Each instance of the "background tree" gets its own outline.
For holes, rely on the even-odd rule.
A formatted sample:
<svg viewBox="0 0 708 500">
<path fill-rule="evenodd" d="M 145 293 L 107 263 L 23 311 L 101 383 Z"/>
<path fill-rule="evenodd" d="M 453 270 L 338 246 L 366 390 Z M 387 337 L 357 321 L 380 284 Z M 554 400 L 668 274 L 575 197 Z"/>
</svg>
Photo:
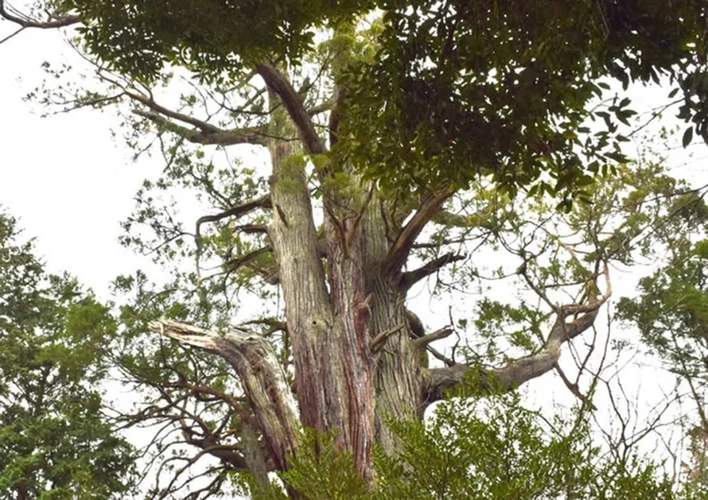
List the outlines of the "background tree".
<svg viewBox="0 0 708 500">
<path fill-rule="evenodd" d="M 31 242 L 22 243 L 15 219 L 3 213 L 0 217 L 0 411 L 0 495 L 19 500 L 39 498 L 121 498 L 132 491 L 135 479 L 133 465 L 135 457 L 133 448 L 118 432 L 107 416 L 101 383 L 106 380 L 109 367 L 104 358 L 116 328 L 106 306 L 100 304 L 69 277 L 48 274 L 34 255 Z"/>
<path fill-rule="evenodd" d="M 203 455 L 217 459 L 203 494 L 220 489 L 229 476 L 213 472 L 249 470 L 264 484 L 269 470 L 285 471 L 298 452 L 301 427 L 333 435 L 335 448 L 351 452 L 359 476 L 373 485 L 373 445 L 392 455 L 402 447 L 386 420 L 416 416 L 469 375 L 477 382 L 477 392 L 514 388 L 557 367 L 562 345 L 588 331 L 610 294 L 610 263 L 627 261 L 632 242 L 653 222 L 623 210 L 624 196 L 640 190 L 639 181 L 654 174 L 622 164 L 620 124 L 632 117 L 628 97 L 613 95 L 591 113 L 588 103 L 607 96 L 603 78 L 647 82 L 664 76 L 681 87 L 684 116 L 694 120 L 697 133 L 705 134 L 705 2 L 683 0 L 669 12 L 661 2 L 596 2 L 568 7 L 565 2 L 512 4 L 414 2 L 410 3 L 297 2 L 188 4 L 131 2 L 118 10 L 109 2 L 65 2 L 47 23 L 20 16 L 0 2 L 2 16 L 28 28 L 77 24 L 78 40 L 95 62 L 101 87 L 65 97 L 68 107 L 128 102 L 130 139 L 138 151 L 151 149 L 146 131 L 157 131 L 155 147 L 166 159 L 165 173 L 138 193 L 138 211 L 126 223 L 125 242 L 152 251 L 158 261 L 175 265 L 182 257 L 197 263 L 190 271 L 178 270 L 165 292 L 153 289 L 143 274 L 119 279 L 117 288 L 134 294 L 135 302 L 123 307 L 123 346 L 113 356 L 144 398 L 142 411 L 124 417 L 130 422 L 155 421 L 181 433 L 180 441 L 202 450 L 194 456 L 179 448 L 167 459 L 164 450 L 178 441 L 159 435 L 154 442 L 162 471 L 181 461 L 173 479 L 155 489 L 155 495 L 168 495 L 181 484 L 176 479 Z M 412 289 L 427 280 L 437 293 L 460 292 L 487 277 L 507 278 L 512 288 L 531 292 L 536 303 L 506 304 L 488 297 L 430 333 L 405 304 Z M 161 207 L 153 193 L 179 187 L 195 189 L 212 213 L 199 219 L 193 231 L 184 230 L 171 206 Z M 199 353 L 170 348 L 142 335 L 149 326 L 158 333 L 224 358 L 222 365 Z M 466 339 L 444 356 L 429 344 L 463 331 Z M 622 172 L 613 191 L 602 190 L 591 175 Z M 176 98 L 169 68 L 182 77 L 189 70 L 188 90 Z M 259 151 L 269 167 L 236 164 L 234 155 L 258 164 L 246 151 Z M 496 270 L 482 264 L 494 250 L 502 261 Z M 218 160 L 208 145 L 223 149 L 226 162 Z M 266 299 L 257 309 L 249 305 L 248 298 Z M 601 120 L 599 129 L 585 127 L 590 118 Z M 428 352 L 440 362 L 427 367 Z M 574 197 L 587 202 L 571 207 Z M 554 213 L 557 204 L 570 213 Z"/>
<path fill-rule="evenodd" d="M 686 463 L 690 471 L 689 481 L 705 492 L 708 485 L 706 481 L 706 430 L 708 426 L 705 411 L 705 399 L 708 353 L 707 349 L 706 324 L 708 309 L 706 281 L 706 261 L 708 253 L 705 239 L 708 217 L 704 200 L 704 191 L 683 190 L 670 183 L 665 185 L 665 192 L 678 193 L 674 202 L 668 208 L 675 216 L 655 229 L 654 245 L 646 250 L 662 255 L 661 264 L 656 271 L 642 279 L 639 284 L 639 296 L 634 298 L 623 298 L 618 305 L 620 317 L 638 327 L 645 345 L 660 358 L 665 368 L 678 378 L 693 409 L 687 416 L 689 447 L 692 463 Z"/>
</svg>

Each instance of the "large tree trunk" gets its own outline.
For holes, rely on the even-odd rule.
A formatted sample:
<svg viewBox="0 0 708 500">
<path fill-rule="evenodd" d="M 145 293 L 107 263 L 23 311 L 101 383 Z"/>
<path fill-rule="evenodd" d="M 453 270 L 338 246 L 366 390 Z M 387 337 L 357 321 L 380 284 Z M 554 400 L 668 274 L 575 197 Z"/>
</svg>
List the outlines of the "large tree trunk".
<svg viewBox="0 0 708 500">
<path fill-rule="evenodd" d="M 278 264 L 278 280 L 283 291 L 288 335 L 292 350 L 295 380 L 294 395 L 285 383 L 286 374 L 273 366 L 274 354 L 250 337 L 242 335 L 222 335 L 164 322 L 153 326 L 157 331 L 188 344 L 215 352 L 229 360 L 239 375 L 268 454 L 264 458 L 275 470 L 288 468 L 288 455 L 297 453 L 297 430 L 302 427 L 333 435 L 338 448 L 352 453 L 357 471 L 367 482 L 374 483 L 372 448 L 376 442 L 388 453 L 395 453 L 401 445 L 385 424 L 388 418 L 422 417 L 425 406 L 441 397 L 443 389 L 460 383 L 471 366 L 459 365 L 429 370 L 421 365 L 420 350 L 431 338 L 412 340 L 410 318 L 405 307 L 406 292 L 413 283 L 458 258 L 449 254 L 411 272 L 402 272 L 414 243 L 427 223 L 438 213 L 451 191 L 426 193 L 404 213 L 394 213 L 395 204 L 383 198 L 373 187 L 358 183 L 355 171 L 346 165 L 335 165 L 291 83 L 277 68 L 264 64 L 257 69 L 267 86 L 273 111 L 264 143 L 271 156 L 270 201 L 272 220 L 268 233 Z M 609 296 L 609 290 L 602 299 L 583 306 L 557 307 L 557 321 L 543 350 L 497 370 L 480 371 L 480 389 L 496 386 L 511 388 L 554 368 L 562 344 L 590 327 L 602 302 Z M 326 160 L 313 170 L 322 194 L 322 226 L 315 220 L 308 178 L 308 159 L 318 155 Z M 353 186 L 328 188 L 328 179 L 338 172 L 351 177 Z M 330 123 L 331 140 L 336 140 L 337 107 Z M 566 323 L 569 313 L 577 318 Z"/>
</svg>

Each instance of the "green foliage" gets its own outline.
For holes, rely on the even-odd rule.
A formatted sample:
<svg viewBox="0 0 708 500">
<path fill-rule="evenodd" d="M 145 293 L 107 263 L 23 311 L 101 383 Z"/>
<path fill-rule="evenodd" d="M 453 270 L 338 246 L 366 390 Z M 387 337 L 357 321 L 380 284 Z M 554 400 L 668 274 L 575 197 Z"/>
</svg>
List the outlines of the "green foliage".
<svg viewBox="0 0 708 500">
<path fill-rule="evenodd" d="M 301 440 L 302 452 L 292 462 L 290 470 L 279 475 L 282 481 L 304 498 L 315 500 L 338 500 L 375 498 L 365 482 L 358 475 L 353 464 L 353 459 L 350 453 L 343 453 L 336 450 L 332 436 L 317 436 L 312 430 L 305 432 Z"/>
<path fill-rule="evenodd" d="M 562 196 L 567 209 L 570 196 L 583 194 L 590 175 L 605 165 L 625 161 L 619 144 L 626 140 L 618 127 L 634 115 L 628 96 L 589 111 L 588 104 L 606 96 L 608 79 L 620 79 L 625 89 L 631 81 L 656 81 L 667 75 L 680 81 L 694 81 L 703 70 L 688 67 L 706 59 L 705 29 L 706 4 L 699 0 L 676 2 L 669 13 L 662 1 L 594 2 L 445 2 L 425 0 L 405 3 L 391 2 L 395 7 L 384 14 L 385 29 L 379 42 L 382 47 L 375 64 L 360 64 L 350 84 L 346 129 L 351 140 L 340 147 L 373 179 L 390 188 L 466 186 L 480 174 L 491 176 L 500 186 L 512 192 L 529 187 Z M 684 118 L 694 117 L 705 132 L 705 99 L 686 111 Z M 685 93 L 686 103 L 707 92 L 702 89 Z M 588 129 L 589 120 L 600 119 L 605 128 Z M 376 138 L 364 136 L 361 132 L 377 130 Z"/>
<path fill-rule="evenodd" d="M 0 496 L 51 499 L 96 498 L 121 498 L 133 489 L 134 450 L 118 433 L 106 416 L 101 384 L 106 380 L 107 355 L 117 328 L 107 309 L 69 277 L 48 275 L 33 253 L 32 242 L 20 243 L 15 219 L 0 213 L 0 357 Z"/>
<path fill-rule="evenodd" d="M 675 189 L 679 186 L 669 186 L 675 193 L 667 202 L 667 217 L 656 229 L 650 245 L 652 253 L 663 256 L 662 263 L 654 272 L 640 279 L 637 298 L 622 297 L 617 308 L 619 317 L 639 329 L 643 342 L 679 380 L 687 389 L 688 398 L 693 402 L 695 410 L 689 410 L 685 416 L 691 428 L 689 432 L 691 460 L 687 464 L 685 480 L 689 484 L 704 495 L 708 484 L 705 473 L 707 460 L 705 432 L 708 426 L 705 410 L 705 389 L 708 385 L 708 347 L 708 239 L 708 207 L 699 191 Z"/>
<path fill-rule="evenodd" d="M 115 68 L 146 81 L 155 81 L 166 64 L 186 66 L 202 79 L 214 81 L 224 73 L 232 76 L 245 66 L 269 58 L 285 57 L 298 62 L 313 43 L 315 26 L 321 25 L 328 20 L 346 16 L 371 6 L 368 0 L 255 0 L 234 2 L 173 0 L 156 3 L 142 0 L 124 2 L 119 6 L 109 1 L 65 0 L 65 8 L 79 11 L 86 25 L 78 29 L 87 48 Z"/>
<path fill-rule="evenodd" d="M 620 81 L 625 90 L 630 82 L 657 82 L 666 77 L 684 93 L 679 117 L 692 123 L 683 140 L 688 145 L 694 132 L 708 141 L 708 89 L 706 20 L 708 8 L 703 0 L 679 0 L 667 9 L 663 0 L 593 1 L 462 2 L 367 0 L 254 0 L 243 2 L 128 1 L 117 5 L 111 1 L 66 0 L 63 7 L 80 12 L 84 24 L 78 30 L 85 48 L 107 66 L 145 82 L 160 81 L 168 66 L 186 67 L 201 80 L 228 87 L 244 79 L 256 63 L 270 61 L 301 69 L 318 54 L 335 54 L 326 75 L 347 87 L 336 151 L 384 188 L 397 191 L 468 187 L 479 175 L 489 176 L 510 193 L 526 189 L 558 196 L 566 210 L 574 197 L 587 197 L 591 175 L 626 161 L 620 144 L 627 140 L 620 129 L 636 114 L 627 95 L 608 99 L 609 81 Z M 327 27 L 336 34 L 319 46 L 316 42 Z M 338 29 L 359 20 L 359 33 Z M 592 111 L 587 106 L 602 100 Z M 590 129 L 590 120 L 600 124 Z"/>
<path fill-rule="evenodd" d="M 705 342 L 708 337 L 708 283 L 706 273 L 708 262 L 704 254 L 706 244 L 704 239 L 694 245 L 684 235 L 671 243 L 671 257 L 665 266 L 641 280 L 639 286 L 640 296 L 636 299 L 623 298 L 618 305 L 618 311 L 622 318 L 637 325 L 642 334 L 643 341 L 666 362 L 669 369 L 700 386 L 708 382 L 708 372 L 705 368 L 708 357 Z M 705 231 L 707 218 L 703 218 L 701 232 Z"/>
<path fill-rule="evenodd" d="M 123 241 L 172 269 L 174 278 L 163 287 L 154 286 L 143 273 L 117 278 L 115 286 L 125 299 L 120 311 L 120 334 L 110 350 L 105 340 L 117 330 L 102 306 L 62 278 L 48 278 L 41 295 L 16 300 L 9 309 L 27 324 L 40 301 L 38 324 L 7 345 L 7 369 L 23 375 L 16 381 L 0 381 L 3 396 L 28 373 L 40 373 L 48 365 L 51 383 L 67 384 L 61 408 L 45 421 L 67 412 L 82 428 L 73 429 L 61 419 L 51 425 L 78 442 L 89 439 L 88 430 L 107 436 L 111 427 L 97 423 L 102 402 L 96 388 L 111 361 L 140 399 L 137 409 L 122 416 L 125 425 L 160 424 L 164 430 L 148 444 L 159 470 L 174 477 L 161 495 L 180 495 L 179 475 L 189 476 L 189 468 L 169 468 L 188 452 L 174 451 L 176 442 L 200 449 L 194 461 L 211 453 L 221 461 L 205 475 L 214 479 L 208 490 L 224 493 L 234 477 L 224 471 L 242 459 L 243 391 L 224 362 L 145 333 L 149 321 L 164 315 L 212 328 L 225 327 L 240 313 L 273 342 L 286 370 L 292 371 L 289 333 L 278 300 L 256 311 L 237 311 L 243 293 L 262 299 L 274 299 L 277 259 L 265 232 L 269 214 L 260 209 L 235 217 L 217 217 L 195 234 L 180 221 L 177 200 L 159 204 L 176 190 L 194 191 L 211 213 L 223 213 L 266 194 L 268 184 L 251 169 L 219 166 L 202 149 L 186 143 L 214 130 L 267 128 L 266 140 L 292 141 L 295 134 L 252 71 L 257 62 L 270 62 L 287 73 L 317 131 L 325 130 L 334 85 L 340 85 L 334 111 L 340 127 L 321 139 L 337 139 L 332 151 L 311 159 L 296 153 L 281 163 L 281 173 L 314 171 L 310 180 L 317 213 L 327 201 L 351 212 L 353 227 L 366 197 L 359 180 L 372 181 L 382 202 L 368 213 L 380 212 L 391 242 L 425 191 L 451 188 L 459 192 L 425 230 L 407 268 L 442 256 L 445 250 L 505 250 L 502 264 L 490 274 L 526 294 L 535 282 L 534 304 L 518 297 L 486 298 L 476 306 L 477 318 L 450 321 L 476 327 L 480 350 L 466 346 L 468 359 L 494 362 L 541 349 L 549 317 L 539 303 L 581 303 L 599 293 L 593 282 L 606 262 L 631 263 L 637 248 L 649 255 L 656 238 L 640 238 L 644 231 L 678 235 L 707 214 L 700 197 L 653 167 L 630 165 L 622 153 L 623 131 L 634 115 L 629 97 L 608 94 L 612 79 L 623 83 L 668 80 L 683 90 L 682 118 L 695 124 L 684 136 L 684 144 L 707 132 L 705 0 L 678 0 L 668 9 L 662 0 L 475 2 L 338 0 L 150 1 L 67 0 L 61 4 L 80 13 L 79 40 L 101 66 L 121 73 L 104 93 L 89 91 L 73 103 L 101 106 L 131 94 L 148 95 L 167 168 L 155 182 L 147 181 L 137 196 L 137 212 L 126 221 Z M 511 399 L 500 398 L 488 406 L 457 401 L 445 402 L 429 424 L 392 423 L 405 446 L 400 456 L 378 458 L 380 495 L 391 498 L 610 498 L 671 498 L 668 488 L 643 461 L 613 463 L 602 459 L 590 440 L 586 423 L 546 422 Z M 310 438 L 283 480 L 308 498 L 370 497 L 345 455 L 336 454 L 327 440 L 318 439 L 317 453 L 309 449 Z M 674 322 L 705 322 L 705 292 L 690 279 L 668 296 L 660 295 L 668 282 L 658 277 L 655 292 Z M 180 98 L 175 113 L 160 107 L 173 68 L 187 68 L 204 86 Z M 467 291 L 485 272 L 466 263 L 437 272 L 435 290 Z M 47 463 L 25 452 L 3 470 L 24 471 Z M 146 123 L 134 118 L 131 147 L 146 151 Z M 650 327 L 656 318 L 646 317 L 646 337 L 665 350 L 667 342 Z M 33 335 L 58 317 L 57 338 Z M 69 392 L 92 404 L 81 414 Z M 32 393 L 44 379 L 33 374 L 26 392 Z M 103 448 L 110 456 L 122 454 L 119 442 Z M 20 273 L 26 264 L 16 263 L 4 272 Z M 566 215 L 551 210 L 559 197 Z M 209 125 L 185 117 L 209 116 Z M 22 414 L 29 428 L 42 427 Z"/>
<path fill-rule="evenodd" d="M 414 420 L 388 422 L 402 443 L 401 452 L 395 457 L 376 452 L 376 489 L 369 492 L 355 474 L 351 457 L 333 450 L 331 440 L 319 440 L 319 453 L 314 452 L 315 442 L 312 436 L 304 440 L 302 454 L 282 478 L 305 499 L 401 499 L 420 500 L 461 498 L 479 500 L 521 500 L 561 498 L 572 499 L 660 498 L 666 500 L 691 497 L 688 492 L 672 492 L 671 482 L 657 471 L 657 465 L 634 454 L 620 461 L 593 444 L 587 414 L 575 413 L 571 419 L 556 417 L 549 421 L 540 414 L 522 407 L 517 393 L 482 400 L 453 399 L 440 403 L 426 422 Z M 278 498 L 279 485 L 261 498 Z"/>
</svg>

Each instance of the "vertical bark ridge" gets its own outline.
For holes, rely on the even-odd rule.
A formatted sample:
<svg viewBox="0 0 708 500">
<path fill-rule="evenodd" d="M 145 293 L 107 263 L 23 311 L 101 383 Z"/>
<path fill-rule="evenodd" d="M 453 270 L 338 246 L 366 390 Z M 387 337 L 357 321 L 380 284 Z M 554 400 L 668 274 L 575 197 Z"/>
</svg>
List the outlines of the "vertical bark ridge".
<svg viewBox="0 0 708 500">
<path fill-rule="evenodd" d="M 368 333 L 363 305 L 366 296 L 360 237 L 352 230 L 352 238 L 343 238 L 330 218 L 326 223 L 329 287 L 327 291 L 324 269 L 317 250 L 317 238 L 311 202 L 300 145 L 273 139 L 269 147 L 273 166 L 271 189 L 273 212 L 271 237 L 277 257 L 295 365 L 295 382 L 302 425 L 324 432 L 332 432 L 338 448 L 352 452 L 359 472 L 366 480 L 373 480 L 372 456 L 373 430 L 373 402 Z M 293 107 L 297 105 L 293 100 L 287 108 L 288 116 L 283 111 L 274 113 L 272 124 L 274 137 L 288 136 L 283 131 L 292 131 Z M 275 103 L 279 95 L 274 89 L 270 94 Z M 304 149 L 311 153 L 312 148 L 305 144 Z"/>
<path fill-rule="evenodd" d="M 385 420 L 389 417 L 409 417 L 422 407 L 423 380 L 417 356 L 410 340 L 408 323 L 405 317 L 405 293 L 400 289 L 398 272 L 395 276 L 384 271 L 391 244 L 387 236 L 387 223 L 384 219 L 384 213 L 388 204 L 376 196 L 369 206 L 376 207 L 367 211 L 362 221 L 362 227 L 365 243 L 365 257 L 364 264 L 366 272 L 367 289 L 370 293 L 370 314 L 369 325 L 370 339 L 384 332 L 392 332 L 374 355 L 373 377 L 375 405 L 374 425 L 376 440 L 386 452 L 392 452 L 399 448 L 399 444 L 386 425 Z"/>
<path fill-rule="evenodd" d="M 343 417 L 347 425 L 348 438 L 358 471 L 368 481 L 373 480 L 372 458 L 374 401 L 371 371 L 371 361 L 368 324 L 369 309 L 364 271 L 364 259 L 361 232 L 355 227 L 352 232 L 352 236 L 346 243 L 340 239 L 333 223 L 328 221 L 328 230 L 330 293 L 337 325 L 337 338 L 333 343 L 337 363 L 344 381 L 342 389 L 344 397 Z M 353 223 L 352 218 L 344 225 Z"/>
<path fill-rule="evenodd" d="M 271 196 L 274 209 L 270 235 L 278 260 L 280 280 L 283 291 L 295 365 L 295 387 L 300 405 L 301 419 L 304 426 L 322 430 L 330 429 L 326 413 L 320 410 L 328 404 L 325 390 L 320 383 L 315 382 L 325 376 L 330 376 L 322 365 L 323 361 L 318 347 L 329 334 L 334 326 L 322 265 L 316 247 L 316 233 L 303 162 L 297 161 L 298 148 L 292 143 L 274 140 L 269 146 L 273 169 L 271 181 Z"/>
</svg>

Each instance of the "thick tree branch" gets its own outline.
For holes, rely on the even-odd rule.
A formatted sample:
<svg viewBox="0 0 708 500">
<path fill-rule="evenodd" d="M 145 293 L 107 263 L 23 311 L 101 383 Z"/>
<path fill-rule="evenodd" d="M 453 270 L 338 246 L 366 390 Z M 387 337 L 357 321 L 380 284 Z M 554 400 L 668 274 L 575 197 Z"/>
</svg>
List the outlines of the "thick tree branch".
<svg viewBox="0 0 708 500">
<path fill-rule="evenodd" d="M 227 130 L 221 129 L 200 131 L 184 127 L 168 120 L 163 116 L 156 112 L 144 111 L 136 109 L 133 113 L 148 119 L 163 129 L 176 134 L 190 142 L 205 145 L 213 145 L 226 146 L 240 144 L 245 144 L 264 145 L 265 141 L 258 128 L 235 129 Z"/>
<path fill-rule="evenodd" d="M 273 208 L 269 194 L 260 198 L 246 202 L 230 208 L 217 214 L 203 216 L 198 219 L 196 223 L 196 235 L 199 239 L 201 225 L 205 223 L 214 222 L 230 217 L 240 217 L 258 208 Z"/>
<path fill-rule="evenodd" d="M 283 74 L 270 64 L 262 63 L 256 66 L 256 71 L 263 79 L 266 84 L 280 99 L 288 113 L 297 130 L 303 142 L 306 152 L 310 154 L 316 154 L 326 152 L 325 144 L 317 133 L 314 124 L 299 95 L 290 82 Z"/>
<path fill-rule="evenodd" d="M 436 272 L 448 264 L 462 260 L 463 260 L 467 257 L 463 255 L 457 255 L 453 253 L 447 253 L 438 258 L 431 261 L 419 268 L 409 272 L 403 273 L 400 280 L 400 285 L 402 290 L 405 291 L 419 281 Z"/>
<path fill-rule="evenodd" d="M 439 194 L 427 197 L 420 205 L 418 209 L 406 226 L 402 229 L 389 251 L 383 269 L 385 273 L 392 274 L 399 271 L 405 262 L 411 249 L 417 238 L 425 226 L 439 209 L 444 202 L 453 194 L 453 191 L 447 190 Z"/>
<path fill-rule="evenodd" d="M 0 17 L 17 24 L 24 28 L 50 29 L 66 27 L 80 22 L 81 21 L 78 15 L 72 15 L 60 12 L 50 13 L 50 20 L 44 21 L 40 21 L 33 19 L 17 10 L 8 4 L 4 0 L 0 0 Z"/>
<path fill-rule="evenodd" d="M 186 345 L 199 348 L 221 356 L 236 370 L 269 452 L 274 459 L 275 467 L 280 470 L 285 470 L 287 457 L 296 451 L 299 426 L 296 403 L 285 374 L 276 356 L 268 342 L 260 335 L 245 330 L 235 329 L 221 333 L 217 333 L 172 320 L 161 320 L 149 324 L 152 330 Z"/>
<path fill-rule="evenodd" d="M 430 403 L 442 398 L 444 389 L 453 387 L 462 382 L 467 373 L 474 369 L 479 369 L 477 387 L 480 392 L 506 391 L 514 389 L 526 382 L 551 371 L 557 365 L 563 343 L 573 339 L 592 327 L 600 308 L 611 296 L 611 286 L 607 265 L 605 268 L 606 292 L 599 298 L 590 296 L 588 304 L 574 304 L 563 306 L 556 306 L 557 318 L 542 349 L 538 352 L 509 362 L 503 367 L 487 370 L 460 364 L 445 368 L 432 369 L 428 371 L 426 383 L 426 401 Z M 570 321 L 566 321 L 567 316 L 581 314 Z"/>
</svg>

